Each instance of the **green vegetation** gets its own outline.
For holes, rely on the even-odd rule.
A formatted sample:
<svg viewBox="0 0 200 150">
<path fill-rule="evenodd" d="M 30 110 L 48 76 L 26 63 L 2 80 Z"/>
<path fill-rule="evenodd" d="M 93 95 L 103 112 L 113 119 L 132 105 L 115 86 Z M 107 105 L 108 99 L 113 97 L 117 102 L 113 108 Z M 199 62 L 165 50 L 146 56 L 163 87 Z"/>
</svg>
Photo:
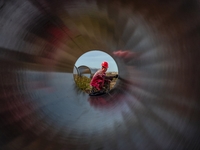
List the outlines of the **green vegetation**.
<svg viewBox="0 0 200 150">
<path fill-rule="evenodd" d="M 89 93 L 91 90 L 90 84 L 91 78 L 89 78 L 85 76 L 74 75 L 74 79 L 76 84 L 78 88 L 86 92 L 87 93 Z M 115 77 L 110 84 L 111 90 L 113 88 L 115 84 L 117 79 Z M 109 76 L 112 74 L 107 73 L 107 76 Z"/>
<path fill-rule="evenodd" d="M 88 93 L 91 89 L 90 84 L 91 79 L 85 76 L 81 76 L 75 75 L 74 78 L 76 84 L 78 88 Z"/>
</svg>

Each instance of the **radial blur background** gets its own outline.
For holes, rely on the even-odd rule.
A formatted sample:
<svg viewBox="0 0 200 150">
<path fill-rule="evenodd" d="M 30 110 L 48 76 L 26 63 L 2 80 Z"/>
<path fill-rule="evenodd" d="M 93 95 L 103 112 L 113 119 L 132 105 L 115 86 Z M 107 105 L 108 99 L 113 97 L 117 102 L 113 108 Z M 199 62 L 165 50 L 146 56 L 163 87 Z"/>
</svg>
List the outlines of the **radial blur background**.
<svg viewBox="0 0 200 150">
<path fill-rule="evenodd" d="M 200 4 L 199 0 L 87 0 L 0 0 L 0 149 L 5 150 L 70 150 L 74 149 L 87 150 L 111 150 L 178 149 L 200 149 L 200 89 L 200 69 L 199 65 L 200 49 Z M 78 90 L 73 79 L 73 70 L 75 63 L 80 56 L 91 50 L 101 50 L 111 56 L 117 64 L 119 75 L 115 88 L 109 93 L 103 96 L 91 97 L 82 91 Z"/>
</svg>

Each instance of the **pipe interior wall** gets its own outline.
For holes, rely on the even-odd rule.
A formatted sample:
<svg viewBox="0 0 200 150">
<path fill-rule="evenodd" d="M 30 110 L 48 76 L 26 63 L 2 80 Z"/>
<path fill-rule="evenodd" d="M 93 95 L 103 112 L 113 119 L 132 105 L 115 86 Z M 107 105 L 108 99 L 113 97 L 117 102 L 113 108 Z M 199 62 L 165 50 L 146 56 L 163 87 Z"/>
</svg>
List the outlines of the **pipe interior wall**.
<svg viewBox="0 0 200 150">
<path fill-rule="evenodd" d="M 136 149 L 200 149 L 199 96 L 200 82 L 199 61 L 200 19 L 199 14 L 200 8 L 198 0 L 161 1 L 157 0 L 117 0 L 113 1 L 97 0 L 78 0 L 74 1 L 58 0 L 5 0 L 0 2 L 0 149 L 5 150 L 28 149 L 32 150 L 77 149 L 85 150 L 110 149 L 125 149 L 129 150 Z M 91 50 L 101 50 L 109 54 L 117 63 L 120 77 L 114 89 L 108 94 L 96 97 L 90 97 L 82 91 L 78 90 L 73 78 L 73 71 L 75 62 L 81 55 Z"/>
</svg>

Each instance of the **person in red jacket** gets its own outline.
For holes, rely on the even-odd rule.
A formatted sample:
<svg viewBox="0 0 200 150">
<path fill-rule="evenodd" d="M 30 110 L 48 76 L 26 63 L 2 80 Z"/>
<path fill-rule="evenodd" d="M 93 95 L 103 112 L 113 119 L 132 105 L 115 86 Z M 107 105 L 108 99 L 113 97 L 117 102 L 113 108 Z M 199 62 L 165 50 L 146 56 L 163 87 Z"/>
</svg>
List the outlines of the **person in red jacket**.
<svg viewBox="0 0 200 150">
<path fill-rule="evenodd" d="M 103 67 L 95 73 L 90 83 L 90 85 L 92 88 L 92 92 L 98 92 L 103 90 L 105 82 L 109 82 L 110 84 L 110 82 L 113 78 L 117 78 L 118 76 L 119 75 L 111 76 L 106 76 L 106 72 L 108 68 L 108 64 L 106 61 L 102 62 L 101 66 Z"/>
</svg>

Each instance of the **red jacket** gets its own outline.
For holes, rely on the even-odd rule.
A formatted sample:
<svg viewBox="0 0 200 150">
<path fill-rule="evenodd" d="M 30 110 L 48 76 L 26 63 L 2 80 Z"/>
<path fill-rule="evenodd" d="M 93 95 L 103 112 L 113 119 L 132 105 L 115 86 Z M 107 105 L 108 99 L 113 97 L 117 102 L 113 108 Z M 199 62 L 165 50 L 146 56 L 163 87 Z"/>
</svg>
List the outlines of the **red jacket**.
<svg viewBox="0 0 200 150">
<path fill-rule="evenodd" d="M 106 75 L 107 74 L 103 73 L 103 72 L 101 69 L 97 71 L 94 75 L 90 83 L 90 85 L 98 89 L 102 87 L 101 86 L 105 85 L 104 84 L 104 82 Z"/>
</svg>

